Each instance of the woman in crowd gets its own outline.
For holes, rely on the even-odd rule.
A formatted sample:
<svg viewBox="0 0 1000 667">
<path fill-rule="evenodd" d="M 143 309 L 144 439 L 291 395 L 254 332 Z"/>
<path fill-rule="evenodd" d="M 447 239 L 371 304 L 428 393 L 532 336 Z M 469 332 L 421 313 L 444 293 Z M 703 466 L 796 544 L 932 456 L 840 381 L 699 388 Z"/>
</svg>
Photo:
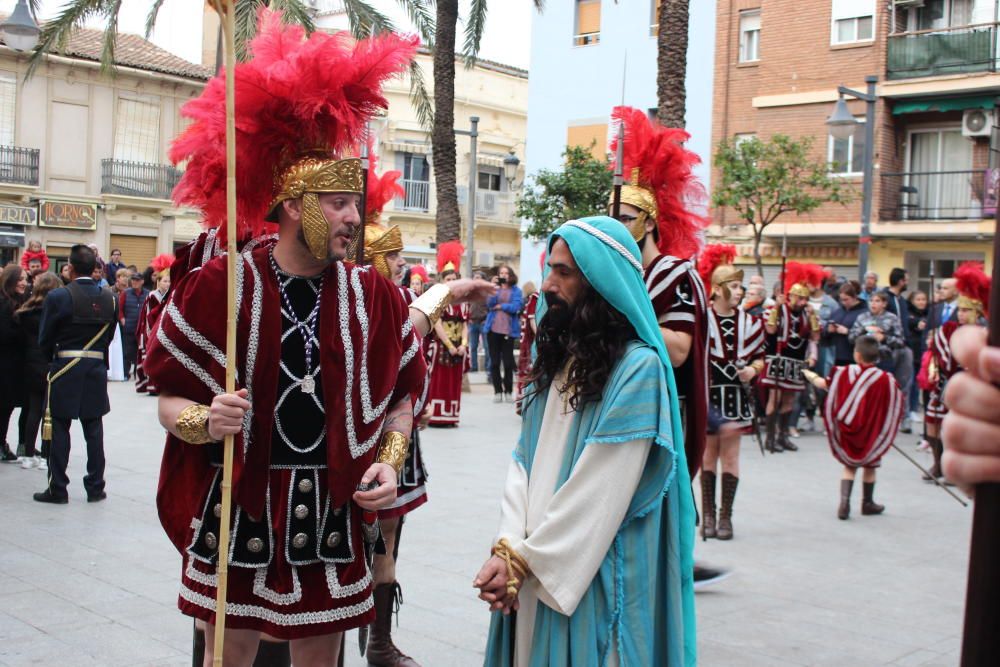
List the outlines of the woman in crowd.
<svg viewBox="0 0 1000 667">
<path fill-rule="evenodd" d="M 69 284 L 72 280 L 71 275 L 71 265 L 67 262 L 61 267 L 60 272 L 60 277 L 62 281 L 64 286 Z"/>
<path fill-rule="evenodd" d="M 22 382 L 23 352 L 20 333 L 14 318 L 15 312 L 24 303 L 27 286 L 27 274 L 18 264 L 8 264 L 0 274 L 0 430 L 0 462 L 13 463 L 19 459 L 6 442 L 10 419 L 15 407 L 23 406 L 23 386 Z"/>
<path fill-rule="evenodd" d="M 136 391 L 140 393 L 148 393 L 153 396 L 158 395 L 158 389 L 151 384 L 143 369 L 143 361 L 152 331 L 162 311 L 162 307 L 170 286 L 170 268 L 174 260 L 174 255 L 164 254 L 154 258 L 149 269 L 155 284 L 155 288 L 145 300 L 140 311 L 136 333 L 137 345 L 136 368 Z"/>
<path fill-rule="evenodd" d="M 494 387 L 494 402 L 513 402 L 514 356 L 513 354 L 514 342 L 520 339 L 520 326 L 519 317 L 523 304 L 522 290 L 517 286 L 517 276 L 509 266 L 502 264 L 492 282 L 499 288 L 496 294 L 488 298 L 487 303 L 489 310 L 485 324 L 491 361 L 492 382 Z"/>
<path fill-rule="evenodd" d="M 850 331 L 858 317 L 868 310 L 867 303 L 859 298 L 860 284 L 856 281 L 847 281 L 840 287 L 838 295 L 840 306 L 831 313 L 830 318 L 822 332 L 823 339 L 829 340 L 833 350 L 834 366 L 845 366 L 853 363 L 853 346 L 849 338 Z"/>
<path fill-rule="evenodd" d="M 520 315 L 520 322 L 521 336 L 518 361 L 518 374 L 516 401 L 518 414 L 520 414 L 521 402 L 525 381 L 530 371 L 532 363 L 532 355 L 531 350 L 535 339 L 536 325 L 535 317 L 539 295 L 534 283 L 528 281 L 523 288 L 524 306 Z"/>
<path fill-rule="evenodd" d="M 23 380 L 25 407 L 27 411 L 24 439 L 25 452 L 22 461 L 22 468 L 27 469 L 38 468 L 44 470 L 48 468 L 45 457 L 47 452 L 38 453 L 35 446 L 44 412 L 49 363 L 38 342 L 38 337 L 44 300 L 50 291 L 62 286 L 61 280 L 53 273 L 43 273 L 35 278 L 31 297 L 15 312 L 15 318 L 19 327 L 21 343 L 24 351 Z"/>
<path fill-rule="evenodd" d="M 908 297 L 909 311 L 907 342 L 912 351 L 914 363 L 914 375 L 908 400 L 911 408 L 915 411 L 920 404 L 920 389 L 917 379 L 920 371 L 922 359 L 927 347 L 929 304 L 927 293 L 919 290 L 911 291 Z M 915 412 L 911 416 L 911 421 L 915 420 L 917 416 Z"/>
<path fill-rule="evenodd" d="M 869 312 L 862 312 L 857 318 L 848 335 L 849 340 L 852 346 L 858 337 L 867 334 L 873 336 L 879 343 L 881 361 L 878 365 L 880 369 L 891 372 L 894 370 L 893 355 L 894 351 L 906 346 L 906 339 L 898 317 L 887 310 L 888 300 L 884 292 L 876 292 L 868 296 Z"/>
<path fill-rule="evenodd" d="M 434 339 L 430 346 L 429 363 L 429 382 L 427 402 L 429 426 L 457 426 L 459 421 L 463 375 L 468 366 L 468 325 L 470 310 L 468 304 L 452 304 L 444 311 L 434 329 Z M 460 277 L 456 270 L 463 251 L 461 243 L 442 243 L 438 253 L 438 280 L 445 283 L 453 281 Z"/>
</svg>

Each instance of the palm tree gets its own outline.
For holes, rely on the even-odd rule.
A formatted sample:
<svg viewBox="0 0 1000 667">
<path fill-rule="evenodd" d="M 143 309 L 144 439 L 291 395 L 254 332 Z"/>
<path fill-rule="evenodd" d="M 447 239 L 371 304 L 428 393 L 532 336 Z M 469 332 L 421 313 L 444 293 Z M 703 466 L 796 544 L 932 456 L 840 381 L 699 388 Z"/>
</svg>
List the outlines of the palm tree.
<svg viewBox="0 0 1000 667">
<path fill-rule="evenodd" d="M 685 128 L 686 97 L 685 81 L 686 71 L 686 59 L 688 44 L 689 0 L 660 0 L 657 33 L 657 94 L 658 104 L 657 117 L 660 123 L 668 127 Z"/>
</svg>

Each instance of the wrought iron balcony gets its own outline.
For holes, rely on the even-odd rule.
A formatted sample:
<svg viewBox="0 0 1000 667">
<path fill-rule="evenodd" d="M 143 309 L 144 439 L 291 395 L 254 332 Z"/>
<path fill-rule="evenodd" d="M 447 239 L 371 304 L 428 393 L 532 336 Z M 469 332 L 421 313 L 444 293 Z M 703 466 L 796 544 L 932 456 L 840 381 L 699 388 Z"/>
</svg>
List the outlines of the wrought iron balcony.
<svg viewBox="0 0 1000 667">
<path fill-rule="evenodd" d="M 888 39 L 887 74 L 888 79 L 899 79 L 976 72 L 997 71 L 997 47 L 998 23 L 979 24 L 940 29 L 923 30 L 890 35 Z"/>
<path fill-rule="evenodd" d="M 882 221 L 916 221 L 972 219 L 979 220 L 993 215 L 996 207 L 996 179 L 990 177 L 990 170 L 972 170 L 967 171 L 917 172 L 885 173 L 881 175 L 881 192 L 879 216 Z"/>
<path fill-rule="evenodd" d="M 39 184 L 39 149 L 10 146 L 0 146 L 0 182 L 11 184 L 30 185 L 35 186 Z"/>
<path fill-rule="evenodd" d="M 102 193 L 169 200 L 173 189 L 181 177 L 181 172 L 169 165 L 110 159 L 103 159 L 102 164 Z"/>
<path fill-rule="evenodd" d="M 427 181 L 408 179 L 401 179 L 398 181 L 403 187 L 406 194 L 402 197 L 398 197 L 394 200 L 396 209 L 406 211 L 429 212 L 430 187 L 430 183 Z"/>
</svg>

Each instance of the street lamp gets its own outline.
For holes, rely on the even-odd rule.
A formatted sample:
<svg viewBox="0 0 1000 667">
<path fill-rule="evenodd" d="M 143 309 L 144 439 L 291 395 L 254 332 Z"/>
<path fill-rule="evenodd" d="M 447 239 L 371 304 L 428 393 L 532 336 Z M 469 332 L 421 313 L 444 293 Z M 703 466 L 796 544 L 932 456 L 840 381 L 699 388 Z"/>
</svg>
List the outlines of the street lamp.
<svg viewBox="0 0 1000 667">
<path fill-rule="evenodd" d="M 466 277 L 471 277 L 473 272 L 474 258 L 474 235 L 476 208 L 476 193 L 478 174 L 478 160 L 477 156 L 478 128 L 479 116 L 471 116 L 470 121 L 470 130 L 453 129 L 455 135 L 470 136 L 470 170 L 468 214 Z"/>
<path fill-rule="evenodd" d="M 859 281 L 863 284 L 864 276 L 867 271 L 871 238 L 870 226 L 873 186 L 873 167 L 875 108 L 877 100 L 876 90 L 877 76 L 871 75 L 865 77 L 867 92 L 861 92 L 842 86 L 838 87 L 839 97 L 835 105 L 833 112 L 826 122 L 830 133 L 835 139 L 846 139 L 853 135 L 858 122 L 853 116 L 847 106 L 844 96 L 847 95 L 866 102 L 865 139 L 863 158 L 863 187 L 861 228 L 859 240 L 859 250 L 858 263 Z"/>
<path fill-rule="evenodd" d="M 503 160 L 503 170 L 507 185 L 509 190 L 513 188 L 513 183 L 517 175 L 517 171 L 520 163 L 512 148 L 509 153 Z"/>
<path fill-rule="evenodd" d="M 8 47 L 20 52 L 30 51 L 37 45 L 40 29 L 32 17 L 25 0 L 18 0 L 17 5 L 7 21 L 0 25 L 0 35 Z"/>
</svg>

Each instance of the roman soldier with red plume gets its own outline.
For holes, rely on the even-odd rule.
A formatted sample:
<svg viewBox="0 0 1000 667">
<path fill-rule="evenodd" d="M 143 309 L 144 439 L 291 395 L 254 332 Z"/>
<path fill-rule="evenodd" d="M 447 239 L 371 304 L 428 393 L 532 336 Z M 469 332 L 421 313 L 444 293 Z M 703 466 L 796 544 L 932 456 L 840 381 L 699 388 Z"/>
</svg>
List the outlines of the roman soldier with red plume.
<svg viewBox="0 0 1000 667">
<path fill-rule="evenodd" d="M 964 325 L 986 326 L 991 282 L 989 276 L 984 272 L 982 262 L 965 262 L 956 269 L 954 276 L 959 294 L 957 305 L 957 321 L 948 321 L 934 330 L 929 347 L 928 363 L 921 373 L 926 379 L 926 387 L 930 387 L 930 396 L 925 417 L 927 432 L 926 439 L 930 445 L 935 461 L 929 472 L 936 477 L 942 477 L 941 460 L 943 448 L 941 437 L 941 423 L 948 410 L 943 401 L 944 391 L 948 380 L 961 370 L 952 353 L 951 338 L 957 328 Z"/>
<path fill-rule="evenodd" d="M 739 477 L 739 450 L 741 434 L 749 432 L 755 416 L 748 385 L 764 370 L 764 322 L 739 308 L 743 293 L 743 271 L 732 265 L 737 253 L 733 245 L 713 244 L 705 247 L 698 259 L 698 270 L 705 284 L 709 287 L 711 307 L 708 311 L 709 342 L 708 347 L 710 408 L 717 418 L 718 427 L 709 429 L 701 473 L 702 497 L 702 530 L 704 538 L 733 539 L 732 513 Z M 721 461 L 721 504 L 717 523 L 715 493 L 719 462 Z"/>
<path fill-rule="evenodd" d="M 159 393 L 155 384 L 151 383 L 143 367 L 143 361 L 150 343 L 150 337 L 159 318 L 171 284 L 171 268 L 176 258 L 171 254 L 162 254 L 153 258 L 150 263 L 151 273 L 154 289 L 145 300 L 140 310 L 135 332 L 137 345 L 136 360 L 136 392 L 141 393 L 148 393 L 155 396 Z"/>
<path fill-rule="evenodd" d="M 465 304 L 453 304 L 443 314 L 437 326 L 429 351 L 430 380 L 427 403 L 429 426 L 458 426 L 461 402 L 462 378 L 469 364 L 468 351 L 468 323 L 471 309 Z M 456 280 L 459 276 L 458 268 L 465 249 L 459 241 L 440 243 L 437 256 L 438 281 L 445 282 Z"/>
<path fill-rule="evenodd" d="M 397 170 L 386 171 L 380 176 L 376 173 L 377 159 L 374 153 L 369 152 L 369 165 L 367 181 L 367 192 L 365 200 L 364 253 L 365 261 L 371 264 L 379 274 L 399 285 L 405 263 L 401 256 L 404 246 L 400 229 L 397 224 L 387 228 L 381 222 L 382 210 L 391 200 L 405 195 L 405 190 L 397 181 L 403 174 Z"/>
<path fill-rule="evenodd" d="M 767 357 L 764 375 L 760 384 L 768 390 L 765 446 L 770 452 L 795 451 L 799 448 L 789 438 L 790 421 L 794 403 L 799 393 L 805 388 L 801 370 L 816 363 L 820 326 L 818 317 L 808 302 L 813 291 L 823 283 L 825 275 L 822 266 L 791 261 L 787 263 L 781 278 L 785 293 L 784 302 L 774 306 L 766 316 Z"/>
<path fill-rule="evenodd" d="M 408 272 L 408 286 L 417 296 L 421 296 L 429 280 L 429 275 L 425 267 L 418 264 L 409 267 Z"/>
<path fill-rule="evenodd" d="M 193 121 L 172 146 L 170 159 L 188 166 L 173 195 L 178 205 L 199 208 L 210 231 L 182 251 L 174 268 L 175 282 L 150 339 L 145 368 L 160 393 L 159 418 L 168 431 L 157 498 L 160 521 L 182 557 L 180 610 L 208 623 L 207 635 L 214 635 L 215 597 L 223 582 L 215 566 L 221 548 L 229 554 L 226 627 L 246 631 L 226 634 L 226 646 L 251 656 L 261 633 L 292 641 L 292 654 L 304 649 L 335 665 L 343 630 L 369 625 L 375 618 L 370 554 L 377 537 L 376 511 L 394 503 L 398 475 L 406 459 L 413 416 L 412 395 L 419 394 L 426 375 L 419 341 L 453 297 L 481 296 L 485 289 L 432 289 L 408 308 L 397 287 L 374 270 L 346 262 L 348 246 L 359 241 L 363 227 L 359 207 L 365 181 L 360 159 L 352 157 L 364 143 L 366 123 L 388 104 L 381 90 L 384 81 L 401 74 L 416 53 L 417 39 L 386 35 L 360 41 L 283 24 L 280 14 L 261 11 L 258 35 L 250 45 L 251 61 L 235 65 L 236 141 L 237 231 L 242 243 L 235 265 L 237 393 L 225 393 L 227 323 L 220 313 L 228 295 L 226 259 L 219 256 L 218 229 L 226 224 L 225 80 L 217 76 L 181 111 Z M 232 472 L 233 519 L 229 544 L 220 544 L 221 439 L 235 436 Z"/>
<path fill-rule="evenodd" d="M 685 425 L 685 446 L 690 473 L 694 478 L 704 453 L 708 408 L 706 347 L 708 342 L 707 303 L 704 286 L 692 262 L 702 244 L 702 233 L 710 220 L 692 210 L 707 200 L 704 188 L 691 169 L 701 161 L 697 155 L 682 145 L 690 136 L 682 130 L 663 127 L 650 119 L 644 110 L 621 106 L 613 109 L 612 120 L 623 125 L 622 165 L 611 165 L 623 173 L 626 181 L 620 192 L 619 220 L 628 227 L 641 249 L 645 280 L 674 369 Z M 617 139 L 610 146 L 613 152 L 619 149 Z"/>
</svg>

